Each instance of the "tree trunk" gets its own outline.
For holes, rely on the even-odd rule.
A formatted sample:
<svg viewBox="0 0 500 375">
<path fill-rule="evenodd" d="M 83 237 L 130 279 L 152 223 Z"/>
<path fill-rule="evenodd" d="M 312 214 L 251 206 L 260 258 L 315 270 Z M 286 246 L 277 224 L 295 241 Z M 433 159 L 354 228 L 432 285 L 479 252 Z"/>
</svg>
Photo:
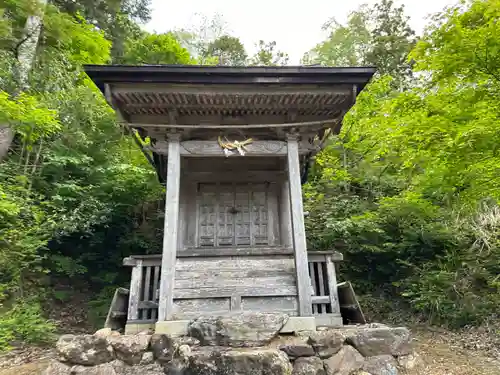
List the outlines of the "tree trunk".
<svg viewBox="0 0 500 375">
<path fill-rule="evenodd" d="M 26 36 L 26 40 L 19 46 L 18 55 L 18 70 L 19 90 L 22 91 L 27 89 L 28 75 L 32 67 L 35 58 L 37 46 L 41 30 L 43 11 L 47 3 L 47 0 L 38 0 L 42 12 L 38 15 L 32 15 L 28 17 L 25 26 L 24 35 Z M 0 161 L 6 156 L 14 138 L 14 132 L 8 124 L 0 124 Z"/>
</svg>

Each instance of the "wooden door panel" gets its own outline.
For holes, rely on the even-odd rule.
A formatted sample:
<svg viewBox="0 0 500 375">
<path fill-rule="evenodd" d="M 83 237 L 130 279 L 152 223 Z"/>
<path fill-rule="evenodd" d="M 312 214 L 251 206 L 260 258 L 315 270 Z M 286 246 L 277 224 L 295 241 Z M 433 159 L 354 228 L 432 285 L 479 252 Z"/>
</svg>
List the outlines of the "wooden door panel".
<svg viewBox="0 0 500 375">
<path fill-rule="evenodd" d="M 277 199 L 271 194 L 276 194 L 276 189 L 269 189 L 269 184 L 200 184 L 198 195 L 198 240 L 200 246 L 218 246 L 222 247 L 235 246 L 275 245 L 275 236 L 269 224 L 269 208 L 277 210 L 277 206 L 269 203 Z M 276 218 L 279 212 L 273 212 L 272 216 Z"/>
</svg>

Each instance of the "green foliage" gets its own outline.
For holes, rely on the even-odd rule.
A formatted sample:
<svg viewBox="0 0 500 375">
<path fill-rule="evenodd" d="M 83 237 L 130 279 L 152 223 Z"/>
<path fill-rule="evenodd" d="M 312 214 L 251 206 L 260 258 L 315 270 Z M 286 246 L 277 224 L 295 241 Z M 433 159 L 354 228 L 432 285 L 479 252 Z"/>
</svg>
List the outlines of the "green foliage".
<svg viewBox="0 0 500 375">
<path fill-rule="evenodd" d="M 406 300 L 411 308 L 433 322 L 455 325 L 480 324 L 493 318 L 500 300 L 499 275 L 500 235 L 498 224 L 500 195 L 498 190 L 500 157 L 498 150 L 500 131 L 498 98 L 499 86 L 495 71 L 500 49 L 497 21 L 500 2 L 477 0 L 449 10 L 435 17 L 435 21 L 411 54 L 417 68 L 425 73 L 418 84 L 403 92 L 393 91 L 395 77 L 381 76 L 360 96 L 354 109 L 346 116 L 342 133 L 317 157 L 311 181 L 305 189 L 307 210 L 311 213 L 308 222 L 311 246 L 317 248 L 335 248 L 344 252 L 347 259 L 342 270 L 361 292 Z"/>
<path fill-rule="evenodd" d="M 93 0 L 71 1 L 73 0 L 55 0 L 51 3 L 63 12 L 71 16 L 80 21 L 82 17 L 90 24 L 98 27 L 112 44 L 111 53 L 113 60 L 121 58 L 124 52 L 126 42 L 131 38 L 134 39 L 141 33 L 139 25 L 135 22 L 147 22 L 150 18 L 151 6 L 151 0 L 104 0 L 97 3 Z"/>
<path fill-rule="evenodd" d="M 34 344 L 47 343 L 52 341 L 55 330 L 54 324 L 43 317 L 43 312 L 41 306 L 37 300 L 22 300 L 17 303 L 10 309 L 6 312 L 0 315 L 0 352 L 10 349 L 15 342 L 21 341 L 30 344 Z"/>
<path fill-rule="evenodd" d="M 407 59 L 409 53 L 415 45 L 414 31 L 410 28 L 407 17 L 404 13 L 404 6 L 396 7 L 392 0 L 383 0 L 370 7 L 363 5 L 356 11 L 350 13 L 345 25 L 340 24 L 333 17 L 323 26 L 323 30 L 328 32 L 328 37 L 303 56 L 303 62 L 309 64 L 320 64 L 326 66 L 357 66 L 368 65 L 377 67 L 379 75 L 392 75 L 395 87 L 399 88 L 407 85 L 407 81 L 411 74 L 411 66 Z"/>
<path fill-rule="evenodd" d="M 250 60 L 249 64 L 259 66 L 272 66 L 287 65 L 289 58 L 286 53 L 276 49 L 276 41 L 267 42 L 260 40 L 257 45 L 258 50 L 254 56 Z"/>
<path fill-rule="evenodd" d="M 145 33 L 141 38 L 128 40 L 125 45 L 125 49 L 123 57 L 118 60 L 119 63 L 130 64 L 191 64 L 191 58 L 189 53 L 178 41 L 173 33 L 159 34 L 149 34 Z"/>
<path fill-rule="evenodd" d="M 330 137 L 324 151 L 317 155 L 304 195 L 310 249 L 337 249 L 346 255 L 341 272 L 372 307 L 377 298 L 395 298 L 397 306 L 407 306 L 430 321 L 455 325 L 480 324 L 493 317 L 500 302 L 500 236 L 499 149 L 500 139 L 499 102 L 500 0 L 474 0 L 449 9 L 436 17 L 412 52 L 414 37 L 404 13 L 389 0 L 385 0 L 372 7 L 365 6 L 350 15 L 345 26 L 331 20 L 325 27 L 330 36 L 310 52 L 305 61 L 325 65 L 376 65 L 381 69 L 378 78 L 360 95 L 355 106 L 346 117 L 341 134 Z M 157 253 L 162 245 L 164 194 L 152 169 L 132 139 L 124 134 L 111 108 L 82 71 L 82 63 L 104 64 L 110 61 L 129 64 L 192 64 L 287 65 L 288 55 L 276 49 L 276 43 L 259 41 L 257 53 L 249 59 L 240 40 L 230 35 L 222 18 L 204 19 L 196 28 L 160 34 L 144 33 L 136 22 L 149 19 L 149 0 L 113 0 L 100 2 L 55 0 L 44 9 L 42 33 L 26 85 L 19 83 L 18 49 L 24 44 L 26 18 L 42 11 L 32 0 L 0 0 L 0 123 L 10 125 L 17 132 L 8 156 L 0 165 L 0 302 L 6 306 L 0 317 L 0 351 L 19 341 L 43 342 L 54 326 L 43 317 L 39 295 L 48 276 L 50 282 L 66 277 L 90 286 L 95 295 L 89 305 L 91 321 L 98 326 L 104 319 L 115 287 L 128 285 L 129 275 L 121 266 L 123 257 L 133 254 Z M 69 301 L 68 292 L 55 289 L 47 294 L 59 301 Z M 408 54 L 422 76 L 412 82 Z M 386 302 L 379 310 L 389 310 Z"/>
<path fill-rule="evenodd" d="M 367 64 L 367 55 L 370 47 L 371 33 L 369 28 L 370 16 L 370 10 L 365 4 L 356 11 L 349 14 L 346 25 L 340 24 L 333 18 L 324 24 L 322 29 L 329 34 L 327 39 L 320 43 L 305 55 L 303 59 L 303 63 L 308 64 L 316 63 L 326 66 L 359 66 Z"/>
<path fill-rule="evenodd" d="M 243 45 L 238 38 L 227 35 L 224 35 L 209 43 L 205 52 L 205 58 L 213 57 L 217 57 L 219 60 L 219 64 L 224 65 L 245 65 L 247 58 L 247 54 Z"/>
<path fill-rule="evenodd" d="M 23 42 L 23 25 L 30 10 L 14 6 L 25 2 L 11 0 L 3 10 L 5 31 L 12 41 L 1 46 L 0 55 L 6 57 L 0 61 L 0 121 L 11 126 L 16 131 L 16 137 L 10 149 L 9 157 L 0 164 L 0 302 L 14 307 L 0 316 L 0 350 L 6 349 L 10 343 L 44 341 L 53 326 L 44 320 L 42 311 L 32 296 L 40 294 L 46 274 L 53 278 L 62 276 L 80 280 L 85 279 L 98 289 L 116 280 L 125 283 L 117 274 L 122 257 L 117 241 L 105 252 L 98 241 L 100 232 L 107 232 L 110 238 L 116 235 L 118 226 L 124 235 L 131 230 L 138 205 L 157 199 L 161 189 L 154 172 L 130 137 L 126 137 L 102 95 L 81 71 L 81 63 L 104 63 L 109 61 L 111 43 L 98 30 L 76 15 L 71 16 L 51 6 L 47 7 L 43 20 L 43 31 L 25 91 L 21 91 L 16 76 L 18 65 L 11 46 Z M 172 37 L 163 47 L 171 49 L 162 51 L 176 62 L 186 62 L 190 58 Z M 106 268 L 110 260 L 114 262 L 110 268 Z M 57 299 L 65 296 L 53 295 Z"/>
</svg>

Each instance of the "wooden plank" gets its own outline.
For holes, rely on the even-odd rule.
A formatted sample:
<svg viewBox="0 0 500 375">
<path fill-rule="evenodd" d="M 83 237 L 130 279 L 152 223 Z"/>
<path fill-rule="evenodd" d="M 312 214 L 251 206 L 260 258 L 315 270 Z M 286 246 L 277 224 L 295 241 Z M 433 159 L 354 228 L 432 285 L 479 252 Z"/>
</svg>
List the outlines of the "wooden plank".
<svg viewBox="0 0 500 375">
<path fill-rule="evenodd" d="M 129 126 L 135 128 L 146 128 L 150 127 L 172 129 L 187 129 L 191 128 L 198 129 L 227 129 L 236 128 L 241 125 L 212 124 L 164 124 L 142 123 L 133 122 Z M 337 124 L 338 119 L 327 119 L 329 120 L 312 121 L 293 123 L 258 124 L 244 124 L 245 128 L 249 129 L 260 128 L 294 128 L 301 127 L 324 126 L 326 127 Z"/>
<path fill-rule="evenodd" d="M 188 141 L 180 142 L 180 154 L 184 157 L 203 157 L 207 156 L 218 157 L 225 157 L 227 156 L 217 140 L 192 140 Z M 254 141 L 246 146 L 245 147 L 245 157 L 258 156 L 271 156 L 286 155 L 287 151 L 287 146 L 285 142 L 274 140 L 264 140 L 260 141 Z M 154 151 L 159 154 L 168 155 L 168 142 L 166 141 L 158 140 L 154 145 L 150 145 L 144 148 Z M 237 151 L 228 155 L 231 157 L 236 157 L 241 156 Z"/>
<path fill-rule="evenodd" d="M 149 301 L 150 300 L 151 280 L 151 266 L 147 266 L 146 268 L 145 266 L 146 271 L 145 276 L 144 288 L 144 292 L 143 297 L 145 301 Z"/>
<path fill-rule="evenodd" d="M 330 256 L 333 261 L 335 262 L 342 261 L 343 259 L 343 254 L 340 253 L 335 251 L 312 251 L 308 253 L 308 257 L 309 261 L 313 261 L 318 262 L 324 261 L 325 257 L 326 256 Z"/>
<path fill-rule="evenodd" d="M 193 181 L 186 181 L 188 191 L 187 196 L 188 196 L 187 209 L 187 216 L 188 218 L 186 226 L 186 241 L 185 246 L 183 250 L 187 248 L 192 248 L 196 247 L 197 243 L 196 239 L 197 231 L 197 183 Z M 182 180 L 184 176 L 182 176 L 181 179 Z"/>
<path fill-rule="evenodd" d="M 287 139 L 288 145 L 288 152 L 287 156 L 290 191 L 291 208 L 296 270 L 299 301 L 299 312 L 300 316 L 312 316 L 312 309 L 310 283 L 308 269 L 307 248 L 304 221 L 301 182 L 301 172 L 299 158 L 299 150 L 297 137 L 293 135 L 288 135 Z"/>
<path fill-rule="evenodd" d="M 278 196 L 278 192 L 277 188 L 276 183 L 271 183 L 268 187 L 268 209 L 267 207 L 268 214 L 268 222 L 269 230 L 268 228 L 269 236 L 269 243 L 271 246 L 275 246 L 280 243 L 279 234 L 279 221 Z"/>
<path fill-rule="evenodd" d="M 344 320 L 348 324 L 366 324 L 366 320 L 360 305 L 350 282 L 344 282 L 339 284 L 338 285 L 338 291 L 339 297 L 340 311 Z"/>
<path fill-rule="evenodd" d="M 312 304 L 329 304 L 330 302 L 330 296 L 312 296 Z"/>
<path fill-rule="evenodd" d="M 124 321 L 117 319 L 113 313 L 117 311 L 121 311 L 126 316 L 127 314 L 128 306 L 129 290 L 124 288 L 116 288 L 106 319 L 104 327 L 106 328 L 117 329 L 124 328 Z"/>
<path fill-rule="evenodd" d="M 288 181 L 283 181 L 281 189 L 280 215 L 281 223 L 281 239 L 283 243 L 284 247 L 291 249 L 293 252 L 293 235 L 291 217 L 291 206 L 289 185 Z"/>
<path fill-rule="evenodd" d="M 308 265 L 311 284 L 313 290 L 310 292 L 314 295 L 313 296 L 317 295 L 317 291 L 316 278 L 314 264 L 313 262 L 309 262 Z M 313 304 L 312 309 L 313 314 L 319 313 L 318 312 L 318 308 L 317 306 Z"/>
<path fill-rule="evenodd" d="M 294 286 L 296 282 L 294 275 L 284 276 L 276 276 L 257 278 L 239 278 L 237 274 L 233 274 L 232 278 L 214 277 L 205 280 L 201 279 L 174 280 L 175 290 L 192 289 L 218 288 L 231 287 L 237 287 L 253 285 L 265 285 L 269 287 Z"/>
<path fill-rule="evenodd" d="M 294 261 L 291 256 L 256 257 L 246 256 L 242 257 L 230 257 L 224 258 L 220 257 L 194 258 L 181 258 L 177 260 L 176 271 L 209 270 L 237 270 L 271 270 L 276 269 L 287 270 L 291 267 L 295 268 Z"/>
<path fill-rule="evenodd" d="M 113 311 L 110 313 L 110 317 L 114 319 L 121 318 L 127 316 L 127 312 L 119 311 Z"/>
<path fill-rule="evenodd" d="M 230 311 L 230 297 L 205 298 L 185 299 L 181 299 L 175 300 L 174 305 L 174 309 L 176 312 L 176 316 L 180 313 L 196 313 L 216 311 Z"/>
<path fill-rule="evenodd" d="M 353 84 L 337 84 L 333 87 L 331 86 L 323 87 L 319 85 L 311 84 L 303 84 L 299 85 L 287 84 L 274 85 L 267 87 L 263 90 L 262 88 L 252 88 L 247 85 L 239 84 L 224 85 L 218 84 L 210 84 L 209 86 L 205 84 L 174 84 L 172 83 L 159 85 L 148 83 L 113 83 L 111 88 L 112 94 L 143 93 L 154 94 L 152 93 L 171 94 L 175 94 L 179 95 L 186 94 L 198 95 L 202 93 L 212 95 L 236 94 L 242 96 L 267 95 L 265 96 L 280 95 L 315 94 L 334 95 L 351 95 L 353 88 Z"/>
<path fill-rule="evenodd" d="M 172 298 L 173 294 L 175 270 L 177 247 L 179 201 L 180 181 L 180 134 L 169 134 L 168 152 L 169 154 L 167 166 L 166 197 L 165 210 L 164 231 L 160 285 L 160 296 L 158 316 L 158 321 L 164 321 L 169 319 L 173 309 L 173 303 Z"/>
<path fill-rule="evenodd" d="M 323 267 L 324 262 L 314 262 L 315 266 L 317 269 L 318 279 L 319 295 L 322 296 L 326 295 L 325 290 Z M 326 305 L 322 304 L 320 305 L 319 306 L 319 312 L 323 313 L 327 313 Z"/>
<path fill-rule="evenodd" d="M 281 255 L 293 255 L 293 249 L 280 247 L 225 247 L 206 247 L 202 248 L 197 248 L 180 250 L 177 254 L 177 258 L 202 257 L 217 257 L 240 256 L 258 256 Z"/>
<path fill-rule="evenodd" d="M 138 260 L 136 265 L 132 270 L 131 280 L 129 294 L 128 319 L 137 320 L 139 317 L 138 312 L 139 314 L 138 306 L 141 292 L 142 276 L 143 267 L 142 266 L 142 260 Z"/>
<path fill-rule="evenodd" d="M 233 311 L 240 311 L 241 309 L 242 298 L 241 295 L 236 294 L 232 296 L 231 295 L 230 304 L 230 310 Z"/>
<path fill-rule="evenodd" d="M 157 296 L 158 286 L 160 279 L 160 267 L 155 265 L 154 269 L 153 282 L 153 286 L 152 293 L 153 293 L 152 297 L 154 301 L 157 301 Z M 151 314 L 151 318 L 153 319 L 157 319 L 157 310 L 152 310 Z"/>
<path fill-rule="evenodd" d="M 174 290 L 174 299 L 183 299 L 206 298 L 213 298 L 224 297 L 229 298 L 235 294 L 239 294 L 243 296 L 297 296 L 297 290 L 296 286 L 265 286 L 261 285 L 251 286 L 246 285 L 244 286 L 227 287 L 211 288 Z"/>
<path fill-rule="evenodd" d="M 201 283 L 210 278 L 229 279 L 239 278 L 243 279 L 262 278 L 270 277 L 287 276 L 295 278 L 295 267 L 292 265 L 285 269 L 240 269 L 235 267 L 226 269 L 227 268 L 213 270 L 211 269 L 201 269 L 203 268 L 187 271 L 176 271 L 175 276 L 175 280 L 196 280 Z"/>
<path fill-rule="evenodd" d="M 271 297 L 242 297 L 242 311 L 265 312 L 284 312 L 293 313 L 290 315 L 294 316 L 298 315 L 298 302 L 296 296 L 275 296 Z"/>
<path fill-rule="evenodd" d="M 187 228 L 186 228 L 188 220 L 187 203 L 189 199 L 189 191 L 187 191 L 186 183 L 179 177 L 180 181 L 179 180 L 180 186 L 179 201 L 178 224 L 177 249 L 181 249 L 185 247 L 186 236 Z"/>
<path fill-rule="evenodd" d="M 123 259 L 123 265 L 126 266 L 133 266 L 137 265 L 138 260 L 141 260 L 144 267 L 149 266 L 157 266 L 161 265 L 161 254 L 153 254 L 155 255 L 133 256 L 127 257 Z"/>
<path fill-rule="evenodd" d="M 140 301 L 138 304 L 139 309 L 154 309 L 158 308 L 159 304 L 157 302 L 151 301 Z"/>
<path fill-rule="evenodd" d="M 332 313 L 336 314 L 340 313 L 339 298 L 338 291 L 338 287 L 336 277 L 335 266 L 331 257 L 327 255 L 325 261 L 326 259 L 326 263 L 327 279 Z"/>
</svg>

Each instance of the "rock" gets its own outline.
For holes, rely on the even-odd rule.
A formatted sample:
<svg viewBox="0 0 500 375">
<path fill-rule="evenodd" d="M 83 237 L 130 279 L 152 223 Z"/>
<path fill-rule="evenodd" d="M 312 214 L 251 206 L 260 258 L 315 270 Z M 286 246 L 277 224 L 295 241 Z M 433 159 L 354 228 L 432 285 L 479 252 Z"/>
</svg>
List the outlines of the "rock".
<svg viewBox="0 0 500 375">
<path fill-rule="evenodd" d="M 143 353 L 140 363 L 140 365 L 148 365 L 154 363 L 154 356 L 152 352 L 147 352 Z"/>
<path fill-rule="evenodd" d="M 130 366 L 121 361 L 115 361 L 111 363 L 117 375 L 165 375 L 165 371 L 164 371 L 163 367 L 158 364 L 152 363 L 154 364 L 149 364 Z"/>
<path fill-rule="evenodd" d="M 57 352 L 62 362 L 78 365 L 87 365 L 85 366 L 97 365 L 109 362 L 114 359 L 114 352 L 112 347 L 105 338 L 90 335 L 62 335 L 59 339 L 56 345 Z"/>
<path fill-rule="evenodd" d="M 112 336 L 120 336 L 121 334 L 117 331 L 112 331 L 111 328 L 104 328 L 99 330 L 94 333 L 94 336 L 106 338 Z"/>
<path fill-rule="evenodd" d="M 324 367 L 323 362 L 320 358 L 316 357 L 309 357 L 305 358 L 298 358 L 294 363 L 292 375 L 327 375 Z"/>
<path fill-rule="evenodd" d="M 357 370 L 360 370 L 363 364 L 364 360 L 363 356 L 354 348 L 350 346 L 343 346 L 337 354 L 330 358 L 324 361 L 326 372 L 327 375 L 348 375 Z"/>
<path fill-rule="evenodd" d="M 180 337 L 176 337 L 175 339 L 175 343 L 180 346 L 183 345 L 195 346 L 199 346 L 201 341 L 193 337 L 186 336 L 182 336 Z"/>
<path fill-rule="evenodd" d="M 362 367 L 363 370 L 373 375 L 398 375 L 397 363 L 393 356 L 389 355 L 382 355 L 366 358 L 364 363 Z"/>
<path fill-rule="evenodd" d="M 305 345 L 281 345 L 278 349 L 286 353 L 290 358 L 311 357 L 316 355 L 315 351 L 314 350 L 311 346 L 307 345 L 303 344 Z"/>
<path fill-rule="evenodd" d="M 188 328 L 189 335 L 201 341 L 201 345 L 239 347 L 247 347 L 262 346 L 267 344 L 278 335 L 281 330 L 288 320 L 288 315 L 279 313 L 253 313 L 245 312 L 236 315 L 232 315 L 228 317 L 201 317 L 191 322 Z"/>
<path fill-rule="evenodd" d="M 64 364 L 58 361 L 54 360 L 52 360 L 47 368 L 43 373 L 43 375 L 70 375 L 71 371 L 71 367 Z"/>
<path fill-rule="evenodd" d="M 270 349 L 255 349 L 251 350 L 239 349 L 233 349 L 227 351 L 203 347 L 198 350 L 191 353 L 187 366 L 183 370 L 185 374 L 200 375 L 246 375 L 250 374 L 269 375 L 290 375 L 292 372 L 292 367 L 285 353 L 278 350 Z M 168 374 L 174 374 L 169 367 Z"/>
<path fill-rule="evenodd" d="M 147 335 L 123 335 L 125 336 L 108 337 L 107 341 L 111 344 L 115 351 L 117 358 L 121 360 L 130 365 L 139 364 L 142 358 L 143 354 L 148 348 L 150 344 L 151 336 Z"/>
<path fill-rule="evenodd" d="M 83 366 L 79 365 L 75 366 L 71 369 L 71 375 L 118 375 L 113 366 L 109 363 L 99 365 L 95 366 Z"/>
<path fill-rule="evenodd" d="M 411 336 L 409 330 L 403 327 L 395 328 L 390 328 L 382 328 L 364 329 L 355 331 L 347 337 L 347 342 L 358 350 L 363 356 L 368 357 L 383 355 L 403 356 L 412 353 Z"/>
<path fill-rule="evenodd" d="M 398 365 L 403 369 L 409 371 L 419 368 L 423 366 L 423 361 L 421 357 L 417 353 L 413 353 L 405 356 L 401 356 L 397 358 Z"/>
<path fill-rule="evenodd" d="M 330 357 L 339 352 L 343 345 L 345 341 L 345 337 L 343 333 L 338 331 L 332 330 L 322 331 L 311 334 L 306 342 L 312 347 L 314 351 L 320 358 L 325 359 Z"/>
<path fill-rule="evenodd" d="M 171 361 L 174 353 L 177 347 L 177 345 L 173 338 L 167 335 L 163 334 L 155 334 L 151 336 L 150 345 L 155 360 L 163 363 Z"/>
<path fill-rule="evenodd" d="M 176 356 L 184 358 L 189 357 L 189 356 L 191 353 L 191 347 L 187 345 L 182 345 L 178 347 L 176 354 Z"/>
<path fill-rule="evenodd" d="M 94 333 L 94 336 L 102 337 L 106 337 L 111 335 L 112 331 L 111 328 L 104 328 L 99 330 Z"/>
</svg>

